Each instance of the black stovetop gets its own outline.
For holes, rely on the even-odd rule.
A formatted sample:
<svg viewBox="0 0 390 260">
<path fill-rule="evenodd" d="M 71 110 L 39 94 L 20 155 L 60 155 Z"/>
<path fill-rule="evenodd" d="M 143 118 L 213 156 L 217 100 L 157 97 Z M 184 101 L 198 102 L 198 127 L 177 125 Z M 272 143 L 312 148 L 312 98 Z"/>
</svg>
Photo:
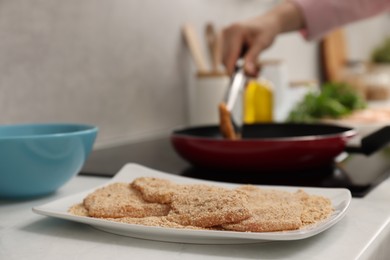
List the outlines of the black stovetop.
<svg viewBox="0 0 390 260">
<path fill-rule="evenodd" d="M 336 162 L 332 165 L 318 169 L 311 169 L 306 171 L 294 172 L 273 173 L 261 172 L 230 172 L 207 169 L 203 169 L 192 166 L 178 156 L 171 145 L 169 138 L 160 138 L 158 139 L 148 140 L 135 143 L 124 144 L 93 151 L 83 168 L 80 175 L 93 175 L 110 177 L 115 175 L 126 163 L 136 163 L 165 172 L 195 178 L 236 183 L 247 184 L 299 186 L 308 187 L 339 187 L 348 188 L 351 192 L 353 197 L 363 197 L 371 191 L 378 184 L 389 176 L 390 172 L 390 148 L 387 147 L 369 156 L 357 154 L 343 154 L 338 157 Z"/>
</svg>

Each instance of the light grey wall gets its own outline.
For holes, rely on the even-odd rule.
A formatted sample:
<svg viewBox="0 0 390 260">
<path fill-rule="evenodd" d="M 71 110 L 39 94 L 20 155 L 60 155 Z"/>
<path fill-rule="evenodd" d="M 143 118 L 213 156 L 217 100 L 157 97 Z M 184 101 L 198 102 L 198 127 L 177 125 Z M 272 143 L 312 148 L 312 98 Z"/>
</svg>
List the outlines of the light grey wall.
<svg viewBox="0 0 390 260">
<path fill-rule="evenodd" d="M 348 48 L 348 54 L 351 60 L 366 60 L 371 57 L 372 51 L 375 47 L 381 44 L 386 36 L 390 38 L 390 13 L 381 15 L 351 24 L 346 27 L 346 32 Z"/>
<path fill-rule="evenodd" d="M 101 128 L 97 146 L 142 138 L 162 133 L 168 133 L 173 128 L 187 123 L 186 84 L 193 78 L 194 67 L 182 37 L 180 29 L 185 22 L 193 22 L 200 35 L 206 22 L 213 21 L 220 27 L 239 19 L 263 12 L 277 1 L 265 0 L 78 0 L 1 0 L 0 8 L 0 124 L 34 122 L 71 121 L 95 124 Z M 314 79 L 317 75 L 317 44 L 305 42 L 298 33 L 283 35 L 270 50 L 264 54 L 264 58 L 283 58 L 289 67 L 289 73 L 293 79 Z"/>
</svg>

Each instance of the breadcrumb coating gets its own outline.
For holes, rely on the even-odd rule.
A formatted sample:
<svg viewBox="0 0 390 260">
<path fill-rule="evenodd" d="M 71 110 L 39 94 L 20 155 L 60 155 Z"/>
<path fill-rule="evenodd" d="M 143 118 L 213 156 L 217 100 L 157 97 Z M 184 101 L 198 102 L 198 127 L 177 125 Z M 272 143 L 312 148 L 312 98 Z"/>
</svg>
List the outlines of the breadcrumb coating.
<svg viewBox="0 0 390 260">
<path fill-rule="evenodd" d="M 123 223 L 170 228 L 205 229 L 210 230 L 224 230 L 244 232 L 266 232 L 296 230 L 315 224 L 330 217 L 334 210 L 330 199 L 322 196 L 308 194 L 302 189 L 292 192 L 273 189 L 265 189 L 250 185 L 242 185 L 235 189 L 230 189 L 218 186 L 202 184 L 177 184 L 164 179 L 149 177 L 142 177 L 134 180 L 130 183 L 113 183 L 98 189 L 86 196 L 82 203 L 76 204 L 69 208 L 69 213 L 74 215 L 98 218 Z"/>
</svg>

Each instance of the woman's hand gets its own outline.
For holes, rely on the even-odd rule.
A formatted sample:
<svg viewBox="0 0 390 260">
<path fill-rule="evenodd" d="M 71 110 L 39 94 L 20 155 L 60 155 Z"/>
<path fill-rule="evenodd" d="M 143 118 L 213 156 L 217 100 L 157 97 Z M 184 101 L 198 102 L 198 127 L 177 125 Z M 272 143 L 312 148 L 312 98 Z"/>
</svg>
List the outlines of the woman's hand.
<svg viewBox="0 0 390 260">
<path fill-rule="evenodd" d="M 291 31 L 299 29 L 303 27 L 304 23 L 303 17 L 299 9 L 293 3 L 286 1 L 276 7 L 264 15 L 258 16 L 245 21 L 235 23 L 223 29 L 222 33 L 223 43 L 223 49 L 222 56 L 223 62 L 229 75 L 231 75 L 234 71 L 236 61 L 242 56 L 244 57 L 244 70 L 248 76 L 257 76 L 259 69 L 257 60 L 261 52 L 272 45 L 277 35 L 283 32 Z"/>
</svg>

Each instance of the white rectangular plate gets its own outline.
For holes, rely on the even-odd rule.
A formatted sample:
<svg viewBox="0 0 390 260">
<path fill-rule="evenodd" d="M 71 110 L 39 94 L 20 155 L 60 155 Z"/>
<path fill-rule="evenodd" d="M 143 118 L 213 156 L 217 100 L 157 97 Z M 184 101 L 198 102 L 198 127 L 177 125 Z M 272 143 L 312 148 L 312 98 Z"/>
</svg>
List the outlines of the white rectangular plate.
<svg viewBox="0 0 390 260">
<path fill-rule="evenodd" d="M 88 224 L 100 230 L 116 234 L 132 237 L 153 240 L 183 243 L 206 244 L 231 244 L 254 243 L 269 241 L 296 240 L 307 238 L 318 234 L 332 226 L 342 219 L 346 212 L 351 200 L 351 194 L 348 189 L 340 188 L 318 188 L 298 187 L 276 186 L 258 186 L 265 189 L 269 188 L 293 192 L 300 188 L 304 189 L 307 193 L 325 196 L 331 200 L 335 209 L 331 217 L 320 223 L 299 230 L 278 232 L 245 232 L 225 231 L 203 230 L 181 229 L 146 226 L 114 222 L 95 218 L 76 216 L 68 213 L 68 209 L 73 205 L 81 202 L 90 193 L 98 187 L 33 208 L 35 213 L 57 218 Z M 114 182 L 130 182 L 138 177 L 147 176 L 167 179 L 177 183 L 202 183 L 214 185 L 218 185 L 229 188 L 233 188 L 238 186 L 238 184 L 234 184 L 201 180 L 170 174 L 151 169 L 137 164 L 126 164 L 113 178 L 101 187 Z"/>
</svg>

